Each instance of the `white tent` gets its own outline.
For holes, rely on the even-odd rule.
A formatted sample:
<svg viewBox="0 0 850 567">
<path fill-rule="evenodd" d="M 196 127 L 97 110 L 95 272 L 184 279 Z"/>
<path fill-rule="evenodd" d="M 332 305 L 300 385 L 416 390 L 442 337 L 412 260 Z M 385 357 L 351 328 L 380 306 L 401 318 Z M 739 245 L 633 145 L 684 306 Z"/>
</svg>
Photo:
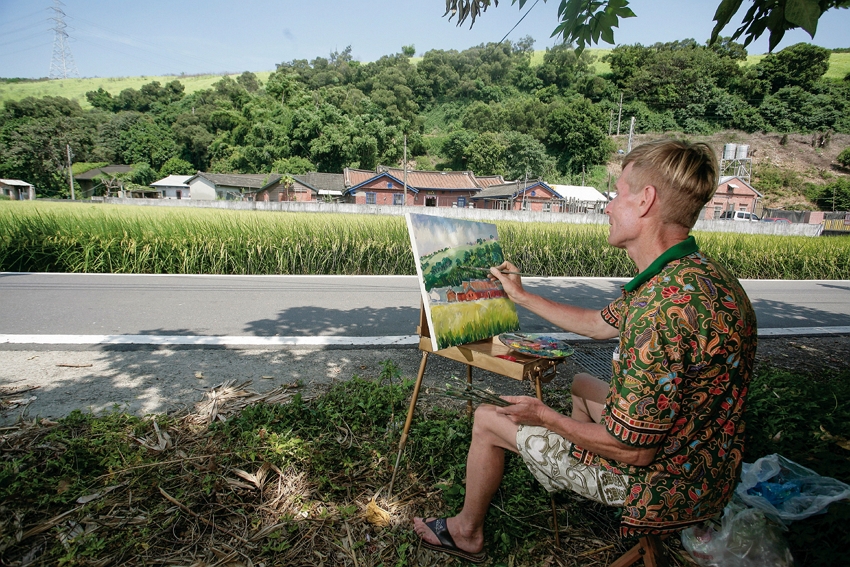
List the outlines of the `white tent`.
<svg viewBox="0 0 850 567">
<path fill-rule="evenodd" d="M 581 202 L 607 202 L 608 199 L 594 187 L 584 186 L 562 185 L 554 185 L 550 185 L 563 199 Z"/>
</svg>

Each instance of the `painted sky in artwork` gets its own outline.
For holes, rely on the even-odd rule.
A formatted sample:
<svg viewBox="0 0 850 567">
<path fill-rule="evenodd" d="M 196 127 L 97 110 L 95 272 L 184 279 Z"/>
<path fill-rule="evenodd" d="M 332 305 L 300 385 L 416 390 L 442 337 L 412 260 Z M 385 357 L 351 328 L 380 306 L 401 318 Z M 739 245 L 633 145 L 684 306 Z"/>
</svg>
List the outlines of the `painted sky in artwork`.
<svg viewBox="0 0 850 567">
<path fill-rule="evenodd" d="M 430 234 L 429 238 L 417 238 L 418 253 L 422 256 L 428 255 L 437 250 L 462 246 L 473 243 L 479 238 L 487 240 L 496 235 L 494 224 L 472 222 L 458 224 L 456 220 L 436 216 L 424 215 L 416 215 L 412 220 L 418 233 L 421 229 L 421 234 Z"/>
</svg>

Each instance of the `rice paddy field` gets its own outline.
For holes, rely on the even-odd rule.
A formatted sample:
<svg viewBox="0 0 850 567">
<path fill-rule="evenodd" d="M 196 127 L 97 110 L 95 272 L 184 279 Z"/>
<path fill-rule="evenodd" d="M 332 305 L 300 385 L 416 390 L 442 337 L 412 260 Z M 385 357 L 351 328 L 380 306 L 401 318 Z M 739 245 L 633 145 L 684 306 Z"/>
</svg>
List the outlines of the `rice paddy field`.
<svg viewBox="0 0 850 567">
<path fill-rule="evenodd" d="M 415 265 L 403 217 L 368 215 L 338 215 L 158 208 L 74 203 L 0 201 L 0 271 L 87 273 L 192 274 L 415 275 Z M 850 236 L 816 238 L 726 233 L 695 233 L 702 250 L 728 267 L 740 279 L 850 279 Z M 497 224 L 505 257 L 526 272 L 543 276 L 632 277 L 636 269 L 623 251 L 607 245 L 608 226 L 502 222 Z"/>
</svg>

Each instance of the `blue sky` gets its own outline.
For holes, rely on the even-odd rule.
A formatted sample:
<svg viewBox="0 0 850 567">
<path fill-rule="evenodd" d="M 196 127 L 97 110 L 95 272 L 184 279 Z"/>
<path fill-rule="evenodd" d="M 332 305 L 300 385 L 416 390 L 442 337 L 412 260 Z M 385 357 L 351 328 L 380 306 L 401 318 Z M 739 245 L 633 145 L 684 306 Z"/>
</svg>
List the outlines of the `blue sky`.
<svg viewBox="0 0 850 567">
<path fill-rule="evenodd" d="M 530 0 L 522 12 L 507 0 L 488 10 L 471 30 L 468 23 L 460 28 L 443 16 L 445 4 L 442 0 L 185 0 L 63 0 L 70 49 L 80 77 L 113 77 L 176 74 L 191 74 L 273 70 L 279 62 L 320 57 L 350 45 L 355 59 L 366 62 L 400 51 L 403 45 L 415 45 L 418 56 L 431 49 L 463 49 L 482 43 L 500 41 L 535 2 Z M 52 0 L 0 0 L 0 77 L 38 78 L 49 76 L 54 41 Z M 633 0 L 630 5 L 638 17 L 622 21 L 615 37 L 618 44 L 649 43 L 690 38 L 703 42 L 711 35 L 713 13 L 720 0 Z M 830 48 L 850 46 L 850 10 L 833 10 L 822 18 L 814 41 L 801 29 L 788 33 L 778 49 L 803 41 Z M 536 40 L 535 50 L 553 46 L 557 40 L 549 36 L 557 24 L 558 0 L 540 1 L 509 36 L 512 41 L 529 35 Z M 750 54 L 767 52 L 766 36 L 747 48 Z M 736 28 L 743 11 L 723 33 L 729 36 Z"/>
</svg>

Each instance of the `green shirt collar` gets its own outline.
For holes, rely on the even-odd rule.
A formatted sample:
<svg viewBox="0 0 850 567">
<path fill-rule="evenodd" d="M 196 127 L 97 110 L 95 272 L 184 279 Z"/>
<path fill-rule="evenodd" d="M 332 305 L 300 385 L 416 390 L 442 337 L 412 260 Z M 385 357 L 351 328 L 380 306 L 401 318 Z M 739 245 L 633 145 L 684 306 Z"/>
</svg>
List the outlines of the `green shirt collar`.
<svg viewBox="0 0 850 567">
<path fill-rule="evenodd" d="M 646 269 L 630 281 L 624 287 L 624 291 L 629 292 L 634 291 L 647 281 L 662 271 L 665 266 L 672 261 L 679 259 L 694 253 L 699 249 L 693 236 L 689 236 L 688 238 L 673 246 L 663 253 Z"/>
</svg>

